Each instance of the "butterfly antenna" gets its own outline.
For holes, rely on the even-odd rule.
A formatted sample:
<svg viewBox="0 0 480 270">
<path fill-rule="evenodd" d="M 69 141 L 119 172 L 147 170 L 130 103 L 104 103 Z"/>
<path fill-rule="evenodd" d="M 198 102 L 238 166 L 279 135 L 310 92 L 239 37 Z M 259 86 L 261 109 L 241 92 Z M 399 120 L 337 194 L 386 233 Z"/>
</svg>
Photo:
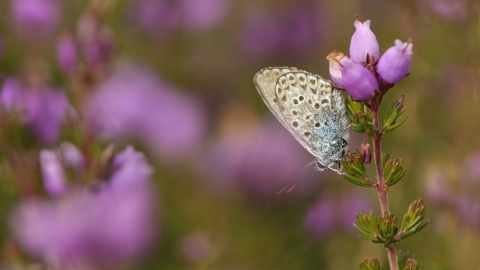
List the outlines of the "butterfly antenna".
<svg viewBox="0 0 480 270">
<path fill-rule="evenodd" d="M 295 180 L 288 184 L 283 188 L 279 191 L 276 193 L 279 194 L 285 191 L 286 195 L 287 194 L 293 190 L 296 186 L 298 182 L 306 171 L 308 169 L 314 164 L 318 161 L 312 161 L 312 162 L 308 164 L 302 169 L 300 173 L 296 178 Z"/>
</svg>

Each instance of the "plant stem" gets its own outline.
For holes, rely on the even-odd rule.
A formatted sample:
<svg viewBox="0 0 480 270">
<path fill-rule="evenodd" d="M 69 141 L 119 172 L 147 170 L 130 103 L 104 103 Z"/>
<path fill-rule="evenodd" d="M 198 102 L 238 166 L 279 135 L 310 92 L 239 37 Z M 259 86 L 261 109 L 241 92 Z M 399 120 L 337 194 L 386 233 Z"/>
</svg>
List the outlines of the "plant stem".
<svg viewBox="0 0 480 270">
<path fill-rule="evenodd" d="M 373 124 L 375 131 L 373 142 L 373 152 L 377 176 L 377 190 L 379 197 L 382 215 L 382 218 L 389 210 L 387 192 L 388 188 L 385 184 L 384 178 L 384 174 L 382 160 L 381 142 L 383 135 L 383 131 L 379 130 L 378 111 L 380 101 L 376 102 L 376 99 L 372 103 L 371 110 L 373 118 Z M 389 261 L 390 269 L 393 270 L 398 270 L 398 264 L 396 254 L 396 244 L 390 244 L 387 248 L 387 252 Z"/>
</svg>

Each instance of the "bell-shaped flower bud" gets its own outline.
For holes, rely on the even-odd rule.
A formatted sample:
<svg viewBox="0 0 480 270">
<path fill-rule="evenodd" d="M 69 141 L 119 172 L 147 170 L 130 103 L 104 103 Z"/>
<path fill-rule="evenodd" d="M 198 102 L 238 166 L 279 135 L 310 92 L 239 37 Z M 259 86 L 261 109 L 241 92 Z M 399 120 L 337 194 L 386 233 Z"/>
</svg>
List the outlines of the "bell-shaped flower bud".
<svg viewBox="0 0 480 270">
<path fill-rule="evenodd" d="M 347 65 L 352 62 L 350 58 L 346 57 L 342 52 L 333 51 L 333 52 L 329 54 L 326 58 L 329 62 L 329 69 L 330 75 L 332 80 L 337 86 L 344 87 L 342 77 L 342 71 L 345 65 Z"/>
<path fill-rule="evenodd" d="M 57 47 L 57 60 L 63 72 L 69 74 L 74 72 L 77 66 L 79 56 L 78 53 L 78 47 L 73 35 L 69 34 L 65 34 L 59 41 Z"/>
<path fill-rule="evenodd" d="M 367 58 L 375 57 L 373 59 L 379 59 L 379 45 L 376 39 L 375 34 L 371 31 L 370 26 L 370 20 L 365 21 L 363 24 L 359 21 L 357 19 L 354 23 L 356 30 L 351 39 L 350 50 L 350 56 L 353 61 L 358 63 L 367 62 Z"/>
<path fill-rule="evenodd" d="M 363 141 L 361 145 L 361 152 L 364 164 L 370 164 L 371 162 L 372 155 L 371 152 L 371 148 L 368 142 L 368 133 L 366 132 L 365 131 Z"/>
<path fill-rule="evenodd" d="M 394 84 L 398 82 L 404 78 L 408 73 L 409 67 L 412 51 L 413 44 L 409 42 L 403 43 L 397 39 L 394 46 L 388 49 L 382 56 L 378 62 L 377 71 L 381 78 L 385 81 L 389 83 Z"/>
<path fill-rule="evenodd" d="M 379 87 L 376 77 L 372 74 L 370 70 L 365 67 L 361 64 L 352 62 L 344 66 L 342 73 L 342 82 L 345 88 L 352 97 L 354 99 L 357 101 L 365 101 L 370 100 L 374 96 L 376 91 Z"/>
<path fill-rule="evenodd" d="M 64 170 L 62 166 L 61 162 L 57 154 L 53 151 L 44 149 L 40 151 L 40 162 L 45 190 L 53 197 L 58 197 L 62 195 L 66 192 L 68 188 Z"/>
</svg>

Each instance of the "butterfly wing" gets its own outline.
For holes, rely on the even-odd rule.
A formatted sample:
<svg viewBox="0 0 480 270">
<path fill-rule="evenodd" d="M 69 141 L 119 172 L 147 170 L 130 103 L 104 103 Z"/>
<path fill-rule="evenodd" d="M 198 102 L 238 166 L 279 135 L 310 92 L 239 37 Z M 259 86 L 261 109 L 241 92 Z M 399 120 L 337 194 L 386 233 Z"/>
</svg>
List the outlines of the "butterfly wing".
<svg viewBox="0 0 480 270">
<path fill-rule="evenodd" d="M 337 89 L 334 90 L 331 83 L 317 75 L 314 75 L 305 71 L 287 67 L 271 67 L 260 70 L 255 76 L 254 81 L 258 91 L 269 108 L 290 133 L 311 153 L 322 160 L 328 160 L 329 153 L 328 142 L 343 133 L 348 125 L 344 112 L 345 110 L 343 98 Z M 347 126 L 342 128 L 338 126 Z"/>
</svg>

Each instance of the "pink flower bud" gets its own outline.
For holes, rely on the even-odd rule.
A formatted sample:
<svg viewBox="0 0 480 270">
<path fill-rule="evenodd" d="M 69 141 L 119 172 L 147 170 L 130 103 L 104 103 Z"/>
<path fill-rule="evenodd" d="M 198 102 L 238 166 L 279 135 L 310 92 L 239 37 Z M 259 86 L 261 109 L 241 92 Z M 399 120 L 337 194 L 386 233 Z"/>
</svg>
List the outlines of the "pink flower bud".
<svg viewBox="0 0 480 270">
<path fill-rule="evenodd" d="M 394 46 L 388 49 L 382 56 L 378 62 L 377 71 L 381 78 L 385 81 L 392 84 L 396 83 L 403 79 L 408 73 L 409 67 L 412 51 L 413 44 L 409 42 L 403 43 L 397 39 Z"/>
<path fill-rule="evenodd" d="M 365 67 L 361 64 L 352 62 L 352 63 L 345 65 L 342 71 L 342 81 L 344 86 L 348 92 L 355 100 L 360 101 L 366 101 L 371 99 L 375 95 L 375 91 L 379 88 L 378 82 L 375 76 Z"/>
<path fill-rule="evenodd" d="M 342 53 L 340 52 L 333 51 L 333 52 L 329 54 L 326 58 L 329 62 L 329 70 L 332 81 L 337 85 L 341 87 L 344 87 L 342 77 L 342 71 L 345 65 L 352 63 L 352 61 Z"/>
<path fill-rule="evenodd" d="M 350 50 L 350 56 L 353 61 L 358 63 L 367 62 L 367 56 L 370 57 L 374 56 L 377 60 L 379 57 L 379 45 L 374 34 L 370 28 L 370 20 L 365 21 L 363 24 L 359 21 L 357 19 L 354 23 L 356 30 L 351 39 Z"/>
</svg>

